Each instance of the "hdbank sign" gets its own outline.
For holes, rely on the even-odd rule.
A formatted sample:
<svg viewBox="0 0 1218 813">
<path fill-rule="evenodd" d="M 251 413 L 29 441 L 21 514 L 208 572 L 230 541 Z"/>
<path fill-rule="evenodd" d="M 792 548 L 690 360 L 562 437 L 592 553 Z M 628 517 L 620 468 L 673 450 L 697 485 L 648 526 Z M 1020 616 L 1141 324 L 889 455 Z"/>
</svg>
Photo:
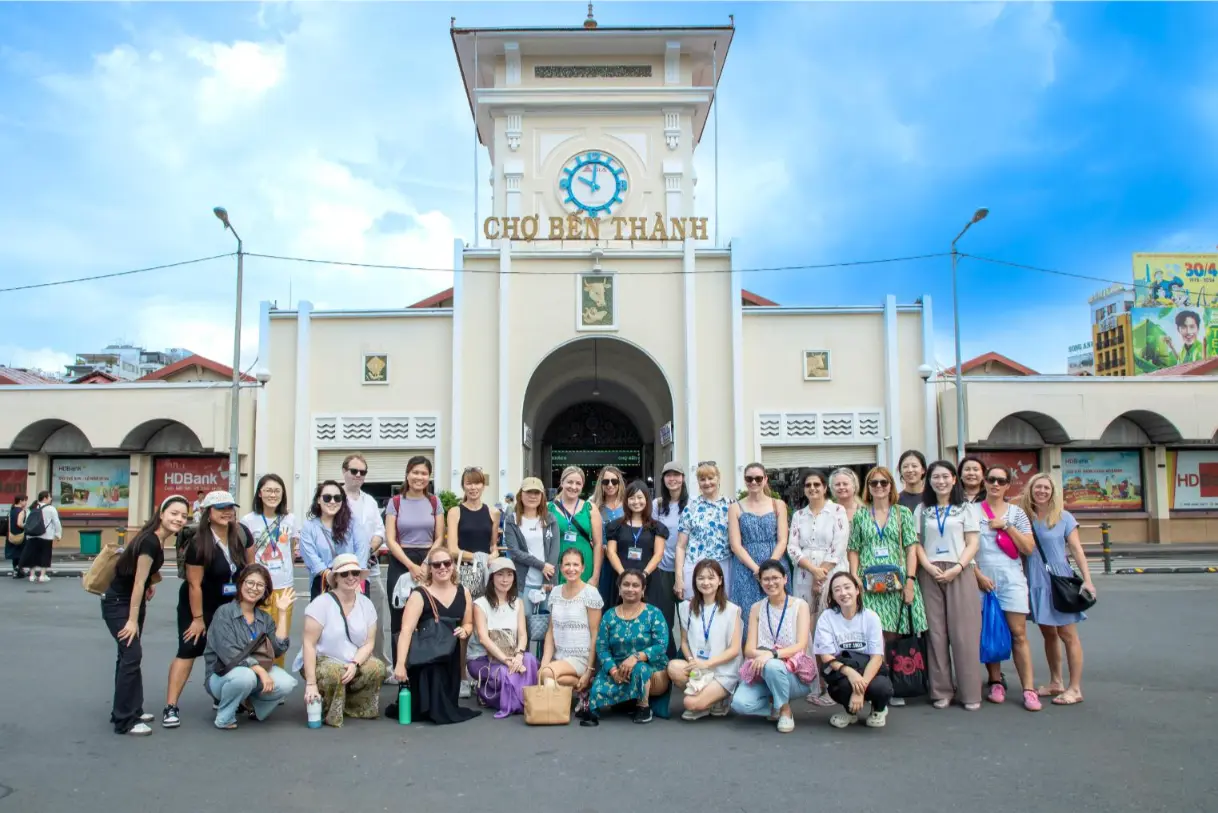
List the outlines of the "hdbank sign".
<svg viewBox="0 0 1218 813">
<path fill-rule="evenodd" d="M 1218 452 L 1202 450 L 1168 451 L 1169 492 L 1170 505 L 1173 510 L 1218 510 Z"/>
<path fill-rule="evenodd" d="M 186 498 L 189 504 L 196 500 L 196 492 L 201 491 L 205 493 L 216 490 L 229 490 L 228 477 L 229 458 L 225 457 L 165 457 L 156 459 L 155 463 L 153 504 L 154 508 L 170 495 L 178 494 Z"/>
</svg>

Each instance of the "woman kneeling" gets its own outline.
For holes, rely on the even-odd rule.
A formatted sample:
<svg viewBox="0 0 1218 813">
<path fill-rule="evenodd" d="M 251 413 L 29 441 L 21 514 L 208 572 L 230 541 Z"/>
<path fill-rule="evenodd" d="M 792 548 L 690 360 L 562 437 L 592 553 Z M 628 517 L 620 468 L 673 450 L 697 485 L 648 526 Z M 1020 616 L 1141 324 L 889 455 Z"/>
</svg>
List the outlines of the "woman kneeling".
<svg viewBox="0 0 1218 813">
<path fill-rule="evenodd" d="M 270 573 L 262 564 L 252 564 L 245 567 L 239 575 L 237 600 L 224 605 L 217 610 L 207 631 L 204 655 L 206 664 L 205 688 L 218 704 L 214 725 L 220 729 L 236 729 L 236 710 L 248 701 L 252 708 L 250 719 L 264 720 L 296 686 L 297 680 L 273 662 L 290 647 L 287 610 L 295 601 L 294 589 L 287 588 L 276 597 L 279 613 L 278 624 L 261 606 L 269 600 L 273 591 Z"/>
<path fill-rule="evenodd" d="M 470 641 L 468 652 L 468 668 L 471 675 L 478 679 L 478 699 L 481 704 L 498 709 L 494 716 L 499 719 L 523 712 L 523 687 L 536 684 L 538 664 L 534 656 L 520 647 L 527 646 L 528 634 L 524 611 L 524 602 L 517 597 L 515 565 L 506 556 L 493 559 L 490 566 L 490 584 L 485 595 L 474 602 L 475 635 Z M 484 670 L 488 676 L 485 682 L 480 678 Z"/>
<path fill-rule="evenodd" d="M 685 693 L 682 719 L 692 721 L 709 715 L 725 716 L 730 708 L 731 695 L 738 683 L 741 658 L 742 624 L 740 607 L 726 600 L 723 572 L 719 563 L 713 560 L 701 560 L 694 569 L 695 596 L 677 608 L 677 618 L 683 631 L 681 649 L 684 659 L 674 659 L 669 663 L 668 674 L 673 683 Z"/>
<path fill-rule="evenodd" d="M 830 724 L 838 728 L 844 728 L 859 721 L 858 715 L 865 701 L 871 703 L 871 712 L 866 721 L 869 727 L 884 727 L 893 690 L 890 679 L 885 675 L 883 633 L 878 614 L 861 606 L 861 588 L 856 578 L 848 572 L 840 572 L 832 576 L 827 611 L 821 614 L 817 624 L 814 640 L 814 652 L 821 663 L 829 696 L 847 710 L 831 717 Z"/>
<path fill-rule="evenodd" d="M 655 607 L 644 603 L 645 577 L 640 570 L 628 569 L 618 577 L 617 584 L 621 604 L 605 613 L 596 640 L 597 659 L 601 666 L 591 687 L 590 714 L 580 725 L 596 725 L 599 715 L 615 706 L 633 703 L 633 722 L 646 724 L 652 721 L 651 698 L 666 695 L 670 685 L 666 671 L 669 628 L 661 612 Z"/>
</svg>

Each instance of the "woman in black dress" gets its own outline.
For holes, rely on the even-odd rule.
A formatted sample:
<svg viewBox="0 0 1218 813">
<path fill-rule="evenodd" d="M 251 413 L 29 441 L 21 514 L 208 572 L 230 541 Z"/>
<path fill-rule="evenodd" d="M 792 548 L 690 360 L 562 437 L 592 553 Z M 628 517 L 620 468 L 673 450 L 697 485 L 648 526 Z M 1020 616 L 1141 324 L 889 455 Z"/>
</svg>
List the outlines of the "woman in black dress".
<svg viewBox="0 0 1218 813">
<path fill-rule="evenodd" d="M 615 574 L 615 582 L 609 598 L 609 606 L 616 606 L 620 599 L 616 581 L 628 569 L 641 570 L 646 578 L 645 601 L 661 610 L 667 620 L 672 614 L 674 594 L 671 589 L 664 590 L 661 580 L 651 578 L 663 559 L 667 535 L 667 526 L 653 519 L 650 495 L 646 486 L 641 480 L 635 480 L 626 490 L 624 515 L 607 526 L 605 533 L 606 559 Z"/>
<path fill-rule="evenodd" d="M 455 568 L 455 558 L 447 547 L 437 546 L 431 549 L 427 558 L 427 576 L 425 585 L 415 589 L 406 603 L 398 645 L 398 655 L 394 673 L 399 682 L 410 687 L 412 721 L 428 720 L 439 725 L 463 722 L 482 714 L 479 710 L 463 708 L 459 705 L 461 674 L 461 644 L 467 640 L 473 629 L 473 601 L 468 590 L 459 583 Z M 412 637 L 424 619 L 430 617 L 434 607 L 441 624 L 452 629 L 458 643 L 447 658 L 438 662 L 408 669 L 406 665 Z"/>
</svg>

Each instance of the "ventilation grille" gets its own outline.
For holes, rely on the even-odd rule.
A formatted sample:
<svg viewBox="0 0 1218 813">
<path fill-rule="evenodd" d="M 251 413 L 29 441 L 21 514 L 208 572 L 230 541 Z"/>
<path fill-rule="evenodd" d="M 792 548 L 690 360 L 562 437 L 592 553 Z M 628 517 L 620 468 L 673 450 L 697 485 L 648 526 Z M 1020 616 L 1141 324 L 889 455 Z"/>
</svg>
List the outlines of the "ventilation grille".
<svg viewBox="0 0 1218 813">
<path fill-rule="evenodd" d="M 652 65 L 539 65 L 534 67 L 534 77 L 538 79 L 638 78 L 650 78 L 652 74 Z"/>
</svg>

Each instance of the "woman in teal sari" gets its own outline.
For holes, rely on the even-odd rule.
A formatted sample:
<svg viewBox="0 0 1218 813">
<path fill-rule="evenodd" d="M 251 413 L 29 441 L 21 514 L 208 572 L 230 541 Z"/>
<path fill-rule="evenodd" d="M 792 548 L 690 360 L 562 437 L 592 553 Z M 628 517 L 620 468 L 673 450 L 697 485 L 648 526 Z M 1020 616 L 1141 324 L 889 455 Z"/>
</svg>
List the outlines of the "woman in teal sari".
<svg viewBox="0 0 1218 813">
<path fill-rule="evenodd" d="M 643 602 L 645 575 L 637 569 L 628 569 L 617 579 L 621 604 L 604 612 L 596 642 L 597 658 L 600 666 L 592 685 L 590 700 L 590 714 L 580 725 L 595 726 L 602 713 L 617 706 L 631 704 L 633 722 L 643 724 L 653 720 L 652 699 L 662 702 L 665 707 L 669 688 L 667 646 L 670 633 L 668 625 L 660 610 Z M 666 716 L 666 709 L 661 708 L 661 716 Z"/>
<path fill-rule="evenodd" d="M 548 506 L 557 523 L 560 542 L 560 559 L 564 551 L 571 548 L 578 548 L 583 556 L 584 568 L 582 581 L 597 586 L 600 575 L 604 556 L 602 548 L 602 522 L 600 513 L 587 501 L 579 498 L 585 481 L 583 472 L 579 467 L 571 466 L 564 469 L 560 482 L 561 491 Z M 565 584 L 565 577 L 558 573 L 557 585 Z"/>
</svg>

